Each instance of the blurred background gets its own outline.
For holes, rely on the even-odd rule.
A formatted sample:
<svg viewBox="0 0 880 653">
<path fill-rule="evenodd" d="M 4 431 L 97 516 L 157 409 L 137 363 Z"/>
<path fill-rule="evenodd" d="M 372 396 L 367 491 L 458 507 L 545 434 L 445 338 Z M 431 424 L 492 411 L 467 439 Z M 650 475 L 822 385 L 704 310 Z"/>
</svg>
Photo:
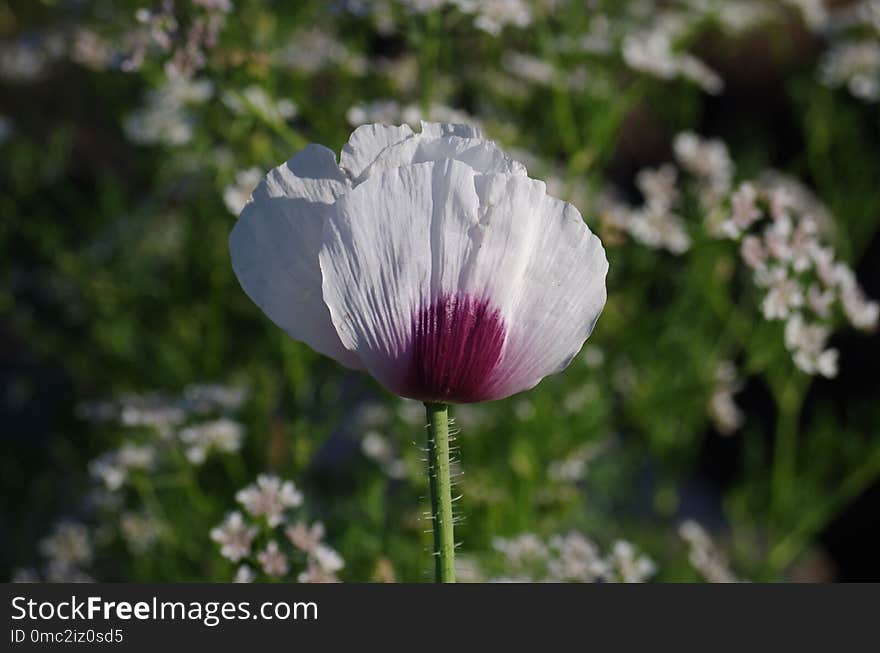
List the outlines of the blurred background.
<svg viewBox="0 0 880 653">
<path fill-rule="evenodd" d="M 618 0 L 278 0 L 4 0 L 0 8 L 0 579 L 23 581 L 425 581 L 432 569 L 422 453 L 423 407 L 385 394 L 369 377 L 351 372 L 285 337 L 241 291 L 230 267 L 226 238 L 259 177 L 312 141 L 338 150 L 360 123 L 442 121 L 475 124 L 579 210 L 607 247 L 609 302 L 589 343 L 566 372 L 504 402 L 454 407 L 460 447 L 459 575 L 463 580 L 576 581 L 880 581 L 880 349 L 876 335 L 880 273 L 880 1 Z"/>
</svg>

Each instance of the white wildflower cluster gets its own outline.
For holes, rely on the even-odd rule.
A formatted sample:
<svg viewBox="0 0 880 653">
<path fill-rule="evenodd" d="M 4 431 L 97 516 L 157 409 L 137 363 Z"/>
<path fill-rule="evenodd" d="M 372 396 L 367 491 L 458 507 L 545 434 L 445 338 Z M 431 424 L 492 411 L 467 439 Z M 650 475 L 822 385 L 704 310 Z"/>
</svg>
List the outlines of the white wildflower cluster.
<svg viewBox="0 0 880 653">
<path fill-rule="evenodd" d="M 598 204 L 604 227 L 629 234 L 634 240 L 651 248 L 660 249 L 679 255 L 690 249 L 691 240 L 681 216 L 675 211 L 681 197 L 679 171 L 673 164 L 666 164 L 655 169 L 644 169 L 637 174 L 636 183 L 644 199 L 642 206 L 632 207 L 615 198 L 613 194 L 607 193 L 600 197 Z M 691 175 L 695 191 L 709 223 L 714 219 L 718 205 L 726 199 L 732 185 L 733 167 L 726 145 L 718 140 L 704 140 L 692 133 L 686 132 L 675 137 L 674 152 L 680 168 Z M 609 240 L 613 242 L 617 239 L 611 234 Z"/>
<path fill-rule="evenodd" d="M 829 3 L 822 0 L 786 0 L 798 8 L 807 26 L 830 44 L 822 54 L 818 68 L 818 78 L 821 83 L 831 88 L 844 87 L 853 97 L 868 103 L 880 102 L 880 2 L 876 0 L 858 0 L 842 3 Z"/>
<path fill-rule="evenodd" d="M 97 525 L 91 528 L 79 522 L 63 521 L 51 535 L 40 542 L 39 551 L 47 559 L 42 574 L 32 570 L 20 570 L 14 576 L 21 580 L 45 580 L 51 582 L 74 582 L 91 580 L 86 572 L 98 548 L 119 536 L 134 556 L 143 555 L 152 550 L 163 534 L 165 526 L 156 514 L 138 505 L 130 506 L 139 486 L 137 479 L 161 470 L 179 468 L 181 459 L 198 466 L 213 452 L 230 453 L 240 450 L 243 436 L 242 426 L 227 417 L 218 415 L 232 412 L 241 407 L 247 395 L 244 389 L 213 384 L 196 384 L 187 387 L 180 397 L 170 398 L 155 394 L 125 396 L 117 400 L 83 404 L 77 407 L 78 416 L 93 422 L 110 424 L 128 431 L 117 447 L 98 456 L 88 466 L 94 483 L 84 507 L 93 517 L 97 514 Z"/>
<path fill-rule="evenodd" d="M 742 389 L 743 385 L 735 365 L 730 361 L 721 361 L 716 368 L 714 376 L 714 384 L 708 407 L 709 414 L 718 432 L 723 435 L 731 435 L 740 429 L 744 422 L 746 416 L 735 402 L 734 395 Z"/>
<path fill-rule="evenodd" d="M 546 541 L 533 533 L 526 533 L 510 538 L 496 538 L 493 542 L 493 547 L 501 556 L 505 575 L 494 578 L 491 582 L 612 582 L 635 583 L 645 582 L 656 573 L 656 564 L 645 555 L 640 555 L 631 543 L 620 540 L 613 544 L 610 553 L 603 556 L 595 543 L 580 533 L 572 531 L 566 534 L 552 536 Z"/>
<path fill-rule="evenodd" d="M 851 95 L 863 101 L 872 103 L 880 101 L 880 39 L 849 39 L 834 43 L 823 56 L 819 68 L 819 78 L 822 83 L 833 88 L 844 86 Z"/>
<path fill-rule="evenodd" d="M 658 23 L 653 29 L 634 32 L 624 38 L 622 46 L 622 56 L 625 63 L 634 70 L 667 80 L 679 78 L 693 82 L 706 92 L 716 96 L 723 90 L 724 84 L 720 76 L 701 60 L 689 53 L 677 51 L 674 45 L 677 34 L 675 30 L 671 29 L 671 24 Z"/>
<path fill-rule="evenodd" d="M 274 528 L 284 522 L 287 509 L 301 507 L 303 499 L 302 493 L 298 491 L 292 481 L 283 481 L 275 475 L 262 474 L 258 476 L 255 483 L 239 491 L 236 495 L 236 500 L 243 505 L 248 513 L 254 517 L 264 517 L 270 527 Z"/>
<path fill-rule="evenodd" d="M 93 582 L 87 571 L 94 558 L 93 536 L 87 526 L 77 521 L 67 520 L 58 523 L 51 534 L 42 539 L 38 544 L 38 550 L 43 559 L 42 574 L 31 568 L 22 568 L 14 570 L 12 576 L 12 582 L 38 582 L 43 581 L 52 583 L 81 582 Z"/>
<path fill-rule="evenodd" d="M 632 207 L 618 200 L 612 194 L 605 194 L 599 200 L 599 207 L 605 227 L 624 232 L 641 244 L 654 249 L 663 249 L 675 255 L 681 255 L 691 247 L 691 239 L 685 227 L 682 217 L 673 210 L 674 203 L 678 197 L 678 191 L 676 187 L 677 171 L 672 165 L 665 165 L 657 169 L 646 169 L 639 172 L 637 179 L 637 184 L 644 197 L 644 203 L 640 206 Z"/>
<path fill-rule="evenodd" d="M 719 224 L 721 236 L 739 242 L 742 260 L 752 271 L 755 284 L 765 293 L 760 307 L 767 320 L 786 320 L 785 343 L 799 369 L 808 374 L 835 377 L 838 371 L 838 351 L 827 347 L 833 324 L 833 309 L 838 305 L 852 326 L 865 330 L 876 328 L 880 306 L 866 297 L 851 268 L 836 259 L 833 248 L 823 242 L 823 232 L 829 225 L 828 211 L 803 188 L 794 182 L 775 174 L 765 176 L 755 184 L 747 182 L 740 185 L 732 195 L 730 215 Z"/>
<path fill-rule="evenodd" d="M 129 52 L 119 65 L 123 71 L 132 72 L 140 70 L 149 56 L 165 57 L 164 70 L 169 79 L 190 78 L 206 65 L 208 52 L 217 46 L 220 33 L 226 22 L 226 15 L 233 10 L 233 2 L 226 0 L 190 0 L 191 9 L 189 19 L 185 26 L 179 20 L 172 0 L 165 0 L 155 9 L 140 8 L 134 13 L 138 28 L 128 34 Z"/>
<path fill-rule="evenodd" d="M 89 467 L 92 477 L 99 481 L 103 490 L 112 494 L 127 486 L 132 472 L 140 471 L 145 473 L 173 464 L 175 450 L 180 450 L 192 465 L 202 465 L 211 453 L 229 454 L 239 451 L 243 440 L 243 426 L 225 415 L 240 409 L 248 394 L 244 389 L 213 384 L 194 384 L 186 388 L 180 397 L 171 398 L 155 394 L 123 396 L 120 400 L 81 404 L 77 410 L 80 417 L 95 422 L 112 424 L 136 431 L 116 449 L 106 452 L 91 462 Z M 152 432 L 145 436 L 143 429 Z M 205 418 L 220 414 L 213 419 Z"/>
<path fill-rule="evenodd" d="M 739 582 L 729 567 L 729 563 L 724 555 L 717 547 L 705 529 L 698 523 L 692 520 L 688 520 L 680 524 L 678 532 L 680 537 L 689 546 L 689 560 L 694 569 L 709 583 L 734 583 Z"/>
<path fill-rule="evenodd" d="M 195 117 L 188 107 L 205 102 L 213 96 L 213 84 L 207 80 L 194 80 L 186 78 L 167 78 L 161 86 L 148 92 L 145 105 L 126 116 L 123 125 L 126 135 L 132 142 L 140 144 L 156 144 L 172 146 L 184 145 L 193 139 Z"/>
<path fill-rule="evenodd" d="M 631 207 L 606 193 L 598 203 L 603 229 L 607 231 L 609 244 L 619 240 L 614 234 L 623 232 L 643 245 L 680 254 L 690 248 L 691 238 L 676 210 L 686 190 L 695 194 L 704 217 L 703 226 L 710 236 L 738 243 L 741 259 L 751 271 L 755 285 L 762 291 L 761 310 L 767 320 L 787 320 L 785 343 L 797 367 L 809 375 L 836 376 L 838 352 L 826 346 L 832 330 L 835 307 L 839 307 L 851 325 L 862 330 L 876 329 L 880 306 L 867 298 L 852 269 L 838 260 L 832 247 L 825 242 L 825 234 L 834 224 L 828 209 L 805 187 L 796 180 L 771 171 L 733 188 L 734 167 L 724 142 L 685 132 L 675 138 L 674 151 L 678 168 L 671 164 L 639 172 L 636 182 L 645 200 L 643 206 Z M 719 408 L 731 419 L 735 414 L 727 403 L 728 393 L 715 394 L 711 411 L 717 419 Z M 688 180 L 680 179 L 680 172 L 687 172 Z"/>
<path fill-rule="evenodd" d="M 92 476 L 101 482 L 108 491 L 117 491 L 125 485 L 129 478 L 130 472 L 134 470 L 150 471 L 156 462 L 157 452 L 156 448 L 149 444 L 140 445 L 128 443 L 115 450 L 104 453 L 90 463 L 89 470 Z"/>
<path fill-rule="evenodd" d="M 336 550 L 324 543 L 325 528 L 321 522 L 310 523 L 291 514 L 303 506 L 304 498 L 293 482 L 268 474 L 261 474 L 255 483 L 239 491 L 235 497 L 245 511 L 236 510 L 229 513 L 223 522 L 209 532 L 211 539 L 219 545 L 221 556 L 238 565 L 235 577 L 235 582 L 252 582 L 258 579 L 261 571 L 267 578 L 278 579 L 288 576 L 294 567 L 300 570 L 295 579 L 301 583 L 338 582 L 336 575 L 344 566 L 344 561 Z"/>
<path fill-rule="evenodd" d="M 239 423 L 225 417 L 219 419 L 201 423 L 182 429 L 178 434 L 185 447 L 185 453 L 188 460 L 195 465 L 203 464 L 207 457 L 209 452 L 214 451 L 225 453 L 233 453 L 240 450 L 243 438 L 243 427 Z"/>
<path fill-rule="evenodd" d="M 530 26 L 532 22 L 532 14 L 528 4 L 523 0 L 451 0 L 461 12 L 472 15 L 474 19 L 473 23 L 476 28 L 494 36 L 500 35 L 503 29 L 509 25 L 521 29 Z"/>
<path fill-rule="evenodd" d="M 715 95 L 721 93 L 725 85 L 720 76 L 703 61 L 680 46 L 693 27 L 713 16 L 720 18 L 718 9 L 719 3 L 702 1 L 698 2 L 674 2 L 659 8 L 651 4 L 636 2 L 628 3 L 623 25 L 624 34 L 620 48 L 623 62 L 633 70 L 665 80 L 682 79 L 694 83 L 707 93 Z M 738 13 L 742 15 L 747 10 L 739 9 Z"/>
<path fill-rule="evenodd" d="M 675 137 L 673 147 L 676 159 L 681 169 L 692 175 L 696 183 L 696 190 L 701 206 L 711 221 L 713 209 L 728 195 L 732 184 L 734 168 L 726 143 L 718 139 L 704 139 L 691 132 L 682 132 Z"/>
</svg>

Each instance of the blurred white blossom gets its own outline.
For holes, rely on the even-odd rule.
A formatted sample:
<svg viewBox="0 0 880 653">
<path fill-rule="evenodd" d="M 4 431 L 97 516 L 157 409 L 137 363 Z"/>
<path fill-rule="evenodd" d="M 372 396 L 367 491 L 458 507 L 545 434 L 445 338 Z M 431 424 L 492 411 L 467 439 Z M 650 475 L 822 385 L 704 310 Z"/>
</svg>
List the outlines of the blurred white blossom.
<svg viewBox="0 0 880 653">
<path fill-rule="evenodd" d="M 679 535 L 689 547 L 689 561 L 696 571 L 707 581 L 711 583 L 733 583 L 738 582 L 736 576 L 731 572 L 727 559 L 717 547 L 703 527 L 695 521 L 688 520 L 681 523 L 678 531 Z"/>
<path fill-rule="evenodd" d="M 237 510 L 229 513 L 223 523 L 211 530 L 210 535 L 211 539 L 220 545 L 221 555 L 233 562 L 237 562 L 251 554 L 251 546 L 258 533 L 258 529 L 245 523 L 241 513 Z"/>
<path fill-rule="evenodd" d="M 269 576 L 275 578 L 279 578 L 287 574 L 289 567 L 289 563 L 286 556 L 280 549 L 276 541 L 271 540 L 262 551 L 257 554 L 257 558 L 263 571 Z"/>
<path fill-rule="evenodd" d="M 220 452 L 231 453 L 238 451 L 241 447 L 243 436 L 243 429 L 242 425 L 228 418 L 222 418 L 215 420 L 194 425 L 183 429 L 179 432 L 179 436 L 185 447 L 185 452 L 188 460 L 195 465 L 203 463 L 210 451 L 215 450 Z"/>
<path fill-rule="evenodd" d="M 149 92 L 144 107 L 131 113 L 125 118 L 123 126 L 129 139 L 138 144 L 159 144 L 171 146 L 183 145 L 191 141 L 194 131 L 195 116 L 186 108 L 191 105 L 202 103 L 208 100 L 213 94 L 213 86 L 209 80 L 193 80 L 181 77 L 167 79 L 163 85 Z"/>
<path fill-rule="evenodd" d="M 713 421 L 718 432 L 724 435 L 729 435 L 737 431 L 744 424 L 745 416 L 735 401 L 734 395 L 742 389 L 742 384 L 735 366 L 731 361 L 723 361 L 718 364 L 714 376 L 714 384 L 709 404 L 709 414 Z"/>
<path fill-rule="evenodd" d="M 282 523 L 284 514 L 286 510 L 300 506 L 303 500 L 303 496 L 296 488 L 292 481 L 283 481 L 276 476 L 268 474 L 262 474 L 257 477 L 256 483 L 241 490 L 236 494 L 236 500 L 243 505 L 249 514 L 256 517 L 265 516 L 270 527 L 275 527 Z"/>
</svg>

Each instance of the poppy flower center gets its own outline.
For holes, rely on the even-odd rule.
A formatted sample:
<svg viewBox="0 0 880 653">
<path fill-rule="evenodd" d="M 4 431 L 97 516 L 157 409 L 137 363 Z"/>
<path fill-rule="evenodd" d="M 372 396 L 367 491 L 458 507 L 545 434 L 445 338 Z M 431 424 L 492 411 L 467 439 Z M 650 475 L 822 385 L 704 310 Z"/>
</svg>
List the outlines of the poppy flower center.
<svg viewBox="0 0 880 653">
<path fill-rule="evenodd" d="M 499 310 L 487 301 L 461 293 L 442 295 L 432 303 L 417 310 L 412 317 L 413 349 L 412 367 L 407 395 L 425 401 L 467 403 L 483 401 L 490 398 L 495 383 L 494 372 L 500 359 L 507 331 Z"/>
</svg>

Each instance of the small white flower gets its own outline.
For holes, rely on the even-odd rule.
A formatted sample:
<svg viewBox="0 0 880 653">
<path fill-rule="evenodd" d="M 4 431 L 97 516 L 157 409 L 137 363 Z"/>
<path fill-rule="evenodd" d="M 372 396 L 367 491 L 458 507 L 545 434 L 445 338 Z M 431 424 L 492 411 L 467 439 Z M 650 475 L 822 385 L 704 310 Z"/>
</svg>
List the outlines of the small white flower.
<svg viewBox="0 0 880 653">
<path fill-rule="evenodd" d="M 715 372 L 715 385 L 709 402 L 709 413 L 718 431 L 723 435 L 729 435 L 737 431 L 744 424 L 745 416 L 734 400 L 734 396 L 742 387 L 737 370 L 734 364 L 729 361 L 722 361 L 718 366 Z"/>
<path fill-rule="evenodd" d="M 820 64 L 820 78 L 824 84 L 832 87 L 845 86 L 853 96 L 866 102 L 877 102 L 880 98 L 880 43 L 873 39 L 844 41 L 834 44 L 824 56 Z"/>
<path fill-rule="evenodd" d="M 831 379 L 837 375 L 839 352 L 835 349 L 825 349 L 830 333 L 827 327 L 817 324 L 807 324 L 800 313 L 796 313 L 788 320 L 785 330 L 785 345 L 792 352 L 794 361 L 797 367 L 804 372 L 811 375 L 818 374 Z"/>
<path fill-rule="evenodd" d="M 139 445 L 125 444 L 116 453 L 116 459 L 119 465 L 127 469 L 148 469 L 152 467 L 155 461 L 156 453 L 154 447 L 147 445 Z"/>
<path fill-rule="evenodd" d="M 596 546 L 591 540 L 576 532 L 571 532 L 563 536 L 553 536 L 550 540 L 550 548 L 556 553 L 556 557 L 548 562 L 547 567 L 550 580 L 556 582 L 594 582 L 598 580 L 608 578 L 610 570 L 606 561 L 602 559 Z"/>
<path fill-rule="evenodd" d="M 89 465 L 89 471 L 92 477 L 101 480 L 108 491 L 115 491 L 124 485 L 128 478 L 128 473 L 126 469 L 118 463 L 116 456 L 112 453 L 107 453 L 92 461 Z"/>
<path fill-rule="evenodd" d="M 614 543 L 611 554 L 607 562 L 608 567 L 614 570 L 617 580 L 624 583 L 644 583 L 657 572 L 656 564 L 646 556 L 637 554 L 635 548 L 631 543 L 620 540 Z"/>
<path fill-rule="evenodd" d="M 690 248 L 691 240 L 689 235 L 680 216 L 649 205 L 633 212 L 631 219 L 627 227 L 629 233 L 639 242 L 653 248 L 662 248 L 676 255 L 682 254 Z"/>
<path fill-rule="evenodd" d="M 752 184 L 747 182 L 741 185 L 731 197 L 732 215 L 730 219 L 724 223 L 723 229 L 730 238 L 738 238 L 741 233 L 749 229 L 753 223 L 761 217 L 761 212 L 756 203 L 758 195 L 756 190 Z"/>
<path fill-rule="evenodd" d="M 310 528 L 305 522 L 299 521 L 293 525 L 285 528 L 285 534 L 294 546 L 306 553 L 313 553 L 321 543 L 325 533 L 324 525 L 320 522 L 316 522 Z"/>
<path fill-rule="evenodd" d="M 283 514 L 289 508 L 296 508 L 302 504 L 303 497 L 291 481 L 283 481 L 274 475 L 260 474 L 257 479 L 256 483 L 241 490 L 236 495 L 237 501 L 242 504 L 249 513 L 255 517 L 263 515 L 267 518 L 269 526 L 274 528 L 283 522 Z"/>
<path fill-rule="evenodd" d="M 245 523 L 240 512 L 234 511 L 229 513 L 223 523 L 210 531 L 210 538 L 221 546 L 221 555 L 231 561 L 236 562 L 250 555 L 252 543 L 258 532 L 256 528 Z"/>
<path fill-rule="evenodd" d="M 802 218 L 793 232 L 789 244 L 789 249 L 792 267 L 796 272 L 800 273 L 804 272 L 811 267 L 813 262 L 811 253 L 819 245 L 816 238 L 817 226 L 815 222 L 806 218 Z"/>
<path fill-rule="evenodd" d="M 58 524 L 52 534 L 42 539 L 39 543 L 40 552 L 59 568 L 73 569 L 87 565 L 92 561 L 93 553 L 92 543 L 88 528 L 81 523 L 70 521 L 65 521 Z"/>
<path fill-rule="evenodd" d="M 689 559 L 692 566 L 710 583 L 734 583 L 738 581 L 729 568 L 726 558 L 717 548 L 709 535 L 701 525 L 691 519 L 681 523 L 678 531 L 680 537 L 689 545 Z"/>
<path fill-rule="evenodd" d="M 678 197 L 679 192 L 677 186 L 677 170 L 672 164 L 666 164 L 656 169 L 644 169 L 639 172 L 636 178 L 636 184 L 643 195 L 647 204 L 661 211 L 667 211 L 674 203 Z"/>
<path fill-rule="evenodd" d="M 791 239 L 793 228 L 791 218 L 784 216 L 770 223 L 764 231 L 764 243 L 769 256 L 781 262 L 788 262 L 792 259 Z"/>
<path fill-rule="evenodd" d="M 286 556 L 280 549 L 276 541 L 271 540 L 263 551 L 258 553 L 257 558 L 264 572 L 271 577 L 278 578 L 286 575 L 289 569 L 289 564 Z"/>
<path fill-rule="evenodd" d="M 726 145 L 723 141 L 716 139 L 703 139 L 692 132 L 683 132 L 676 136 L 673 145 L 675 156 L 682 167 L 695 176 L 705 181 L 714 191 L 723 192 L 729 189 L 733 173 L 733 164 Z"/>
<path fill-rule="evenodd" d="M 233 582 L 242 584 L 247 583 L 252 583 L 255 578 L 255 573 L 251 567 L 245 564 L 238 567 Z"/>
<path fill-rule="evenodd" d="M 179 436 L 186 448 L 187 459 L 192 463 L 197 465 L 203 463 L 210 451 L 217 451 L 225 453 L 232 453 L 240 450 L 243 438 L 243 428 L 239 423 L 227 418 L 222 418 L 188 427 L 180 431 Z"/>
<path fill-rule="evenodd" d="M 334 574 L 343 568 L 345 563 L 340 554 L 334 549 L 324 544 L 318 544 L 311 553 L 311 555 L 322 570 L 330 574 Z"/>
<path fill-rule="evenodd" d="M 877 326 L 880 315 L 880 304 L 875 301 L 868 301 L 859 285 L 854 283 L 842 288 L 840 296 L 844 312 L 851 323 L 856 328 L 868 331 L 874 330 Z"/>
<path fill-rule="evenodd" d="M 753 235 L 747 235 L 742 240 L 740 251 L 741 256 L 744 262 L 751 268 L 755 270 L 764 270 L 767 253 L 761 238 Z"/>
<path fill-rule="evenodd" d="M 835 292 L 829 289 L 822 289 L 818 283 L 812 283 L 807 290 L 807 304 L 813 312 L 820 317 L 825 319 L 829 318 L 831 306 L 836 298 Z"/>
<path fill-rule="evenodd" d="M 796 309 L 803 305 L 804 300 L 802 288 L 796 280 L 788 276 L 787 272 L 782 268 L 777 267 L 772 270 L 768 277 L 769 282 L 767 293 L 762 303 L 761 308 L 765 318 L 769 320 L 786 319 Z"/>
</svg>

